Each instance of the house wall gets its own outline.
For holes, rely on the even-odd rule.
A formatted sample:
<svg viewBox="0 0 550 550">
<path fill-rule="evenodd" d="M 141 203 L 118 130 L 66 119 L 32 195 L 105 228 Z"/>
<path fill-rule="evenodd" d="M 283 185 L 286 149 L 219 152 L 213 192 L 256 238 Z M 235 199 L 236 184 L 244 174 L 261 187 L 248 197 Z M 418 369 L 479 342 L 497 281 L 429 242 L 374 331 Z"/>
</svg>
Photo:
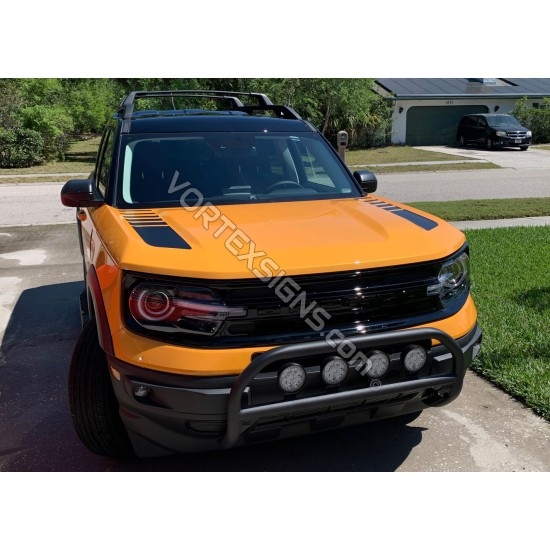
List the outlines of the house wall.
<svg viewBox="0 0 550 550">
<path fill-rule="evenodd" d="M 414 100 L 402 100 L 396 99 L 394 107 L 391 140 L 391 144 L 406 144 L 407 126 L 407 112 L 410 107 L 432 107 L 436 106 L 440 107 L 450 105 L 459 106 L 478 105 L 485 105 L 490 113 L 495 112 L 495 107 L 498 107 L 498 112 L 506 114 L 514 108 L 518 98 L 485 98 L 479 95 L 479 97 L 463 99 L 436 99 Z M 542 101 L 536 98 L 529 101 L 530 104 Z"/>
</svg>

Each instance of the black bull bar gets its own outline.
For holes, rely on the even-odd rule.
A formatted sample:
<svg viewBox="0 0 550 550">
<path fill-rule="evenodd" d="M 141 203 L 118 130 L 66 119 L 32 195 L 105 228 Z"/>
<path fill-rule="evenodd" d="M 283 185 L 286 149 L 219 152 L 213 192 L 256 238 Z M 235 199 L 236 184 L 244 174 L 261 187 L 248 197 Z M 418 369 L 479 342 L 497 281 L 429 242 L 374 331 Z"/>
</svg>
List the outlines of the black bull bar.
<svg viewBox="0 0 550 550">
<path fill-rule="evenodd" d="M 228 400 L 227 419 L 227 428 L 221 444 L 223 448 L 232 447 L 251 423 L 264 417 L 279 414 L 300 412 L 321 406 L 340 405 L 371 397 L 388 395 L 402 392 L 419 391 L 442 385 L 454 385 L 447 402 L 451 401 L 460 393 L 465 372 L 464 354 L 455 340 L 445 332 L 431 328 L 422 328 L 369 335 L 360 335 L 343 339 L 327 340 L 286 345 L 275 348 L 260 354 L 254 358 L 233 383 Z M 369 348 L 417 342 L 422 340 L 436 340 L 450 352 L 453 361 L 452 374 L 431 376 L 415 380 L 393 383 L 376 387 L 367 387 L 358 389 L 251 407 L 243 409 L 241 407 L 243 393 L 255 377 L 272 363 L 308 356 L 327 353 L 334 353 L 341 343 L 347 342 L 356 347 L 357 351 Z"/>
</svg>

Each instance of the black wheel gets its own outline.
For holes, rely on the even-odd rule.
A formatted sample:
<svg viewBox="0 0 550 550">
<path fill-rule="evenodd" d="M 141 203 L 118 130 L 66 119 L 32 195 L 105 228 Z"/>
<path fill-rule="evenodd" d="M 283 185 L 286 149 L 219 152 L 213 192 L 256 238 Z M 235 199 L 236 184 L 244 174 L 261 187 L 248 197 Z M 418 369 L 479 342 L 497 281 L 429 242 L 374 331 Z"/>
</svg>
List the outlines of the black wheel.
<svg viewBox="0 0 550 550">
<path fill-rule="evenodd" d="M 134 455 L 129 438 L 118 412 L 119 406 L 112 387 L 105 355 L 99 344 L 95 320 L 93 318 L 84 328 L 75 346 L 70 367 L 68 383 L 69 404 L 73 425 L 82 443 L 90 450 L 96 454 L 118 458 L 128 458 Z"/>
<path fill-rule="evenodd" d="M 520 149 L 522 151 L 526 151 L 528 148 L 528 146 L 521 146 Z"/>
<path fill-rule="evenodd" d="M 491 138 L 487 138 L 485 143 L 487 151 L 488 150 L 492 150 L 493 148 L 493 142 Z"/>
<path fill-rule="evenodd" d="M 466 147 L 466 142 L 463 135 L 461 135 L 458 140 L 459 146 L 459 147 L 464 148 Z"/>
</svg>

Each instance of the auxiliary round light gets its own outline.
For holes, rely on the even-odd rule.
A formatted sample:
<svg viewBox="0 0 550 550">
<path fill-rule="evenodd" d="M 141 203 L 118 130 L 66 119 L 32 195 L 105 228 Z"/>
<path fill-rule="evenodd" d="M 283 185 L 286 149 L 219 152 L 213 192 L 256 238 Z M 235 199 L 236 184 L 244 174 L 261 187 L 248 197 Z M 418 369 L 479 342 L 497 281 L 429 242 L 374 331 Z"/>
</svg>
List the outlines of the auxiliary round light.
<svg viewBox="0 0 550 550">
<path fill-rule="evenodd" d="M 413 373 L 417 372 L 424 367 L 427 361 L 427 351 L 422 347 L 418 345 L 412 345 L 407 347 L 404 351 L 402 355 L 402 362 L 405 368 L 408 372 Z"/>
<path fill-rule="evenodd" d="M 299 363 L 286 363 L 283 367 L 279 374 L 278 380 L 280 388 L 286 393 L 297 393 L 303 386 L 306 379 L 306 371 Z"/>
<path fill-rule="evenodd" d="M 388 356 L 384 352 L 377 350 L 373 350 L 367 354 L 367 369 L 366 373 L 368 377 L 375 379 L 380 378 L 385 375 L 389 368 L 390 364 L 390 360 Z"/>
<path fill-rule="evenodd" d="M 321 366 L 321 375 L 325 384 L 329 386 L 335 386 L 341 384 L 347 376 L 349 368 L 347 362 L 343 359 L 336 356 L 331 356 L 324 360 Z"/>
</svg>

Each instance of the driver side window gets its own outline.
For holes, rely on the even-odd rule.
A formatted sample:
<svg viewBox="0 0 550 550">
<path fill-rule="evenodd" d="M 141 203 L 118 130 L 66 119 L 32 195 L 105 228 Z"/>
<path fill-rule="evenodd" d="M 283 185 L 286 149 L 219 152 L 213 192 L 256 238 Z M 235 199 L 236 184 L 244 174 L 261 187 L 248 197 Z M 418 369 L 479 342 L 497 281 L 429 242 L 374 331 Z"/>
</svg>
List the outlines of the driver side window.
<svg viewBox="0 0 550 550">
<path fill-rule="evenodd" d="M 114 148 L 114 144 L 113 133 L 109 129 L 104 136 L 102 146 L 100 152 L 100 156 L 96 178 L 96 184 L 98 189 L 105 198 L 107 190 L 109 179 L 112 163 L 112 156 Z"/>
</svg>

